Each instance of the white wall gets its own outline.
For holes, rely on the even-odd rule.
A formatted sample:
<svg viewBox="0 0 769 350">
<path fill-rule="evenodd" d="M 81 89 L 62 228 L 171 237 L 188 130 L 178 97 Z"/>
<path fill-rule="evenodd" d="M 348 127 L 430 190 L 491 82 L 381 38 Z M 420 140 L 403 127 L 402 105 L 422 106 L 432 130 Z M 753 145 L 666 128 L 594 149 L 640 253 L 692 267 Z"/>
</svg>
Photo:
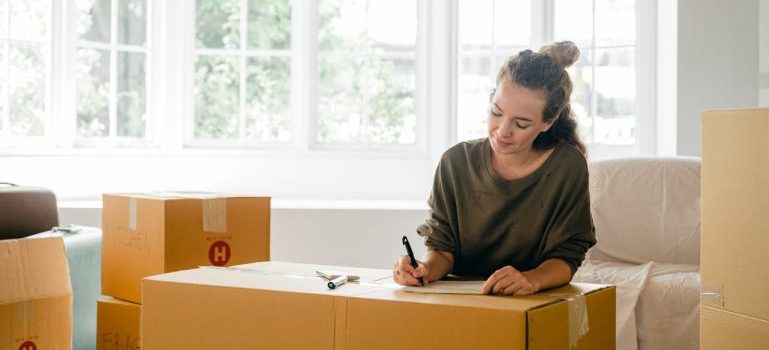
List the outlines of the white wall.
<svg viewBox="0 0 769 350">
<path fill-rule="evenodd" d="M 349 201 L 345 202 L 289 203 L 276 201 L 271 213 L 271 260 L 281 261 L 390 269 L 399 255 L 406 254 L 401 242 L 402 235 L 407 235 L 412 244 L 416 256 L 421 256 L 425 250 L 422 240 L 416 233 L 415 228 L 423 221 L 427 214 L 426 206 L 423 202 Z M 60 221 L 62 225 L 74 224 L 101 227 L 101 214 L 100 203 L 94 201 L 83 203 L 65 203 L 59 210 Z M 319 207 L 332 207 L 332 209 L 323 209 Z"/>
<path fill-rule="evenodd" d="M 426 200 L 430 190 L 436 162 L 426 155 L 403 158 L 384 155 L 364 157 L 354 155 L 333 157 L 302 155 L 275 155 L 261 156 L 212 151 L 210 155 L 192 154 L 165 155 L 73 156 L 0 156 L 0 181 L 50 188 L 60 200 L 89 200 L 100 199 L 103 192 L 124 192 L 170 190 L 192 190 L 266 195 L 277 198 L 326 199 L 387 199 Z"/>
<path fill-rule="evenodd" d="M 714 109 L 756 107 L 758 103 L 758 0 L 731 1 L 725 0 L 678 0 L 677 57 L 677 155 L 700 156 L 700 117 L 703 110 Z"/>
</svg>

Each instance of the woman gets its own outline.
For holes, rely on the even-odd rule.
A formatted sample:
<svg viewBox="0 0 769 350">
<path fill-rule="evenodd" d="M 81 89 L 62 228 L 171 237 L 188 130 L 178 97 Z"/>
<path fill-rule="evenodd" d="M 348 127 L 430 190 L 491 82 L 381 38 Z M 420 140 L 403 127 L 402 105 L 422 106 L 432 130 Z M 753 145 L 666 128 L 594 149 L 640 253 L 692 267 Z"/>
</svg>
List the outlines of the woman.
<svg viewBox="0 0 769 350">
<path fill-rule="evenodd" d="M 573 85 L 565 69 L 579 59 L 579 49 L 569 41 L 546 46 L 537 53 L 525 50 L 512 57 L 500 68 L 490 102 L 488 120 L 488 138 L 459 143 L 444 153 L 436 171 L 430 201 L 430 216 L 416 231 L 425 238 L 427 252 L 416 268 L 411 267 L 408 256 L 401 256 L 394 268 L 394 280 L 401 285 L 419 285 L 419 276 L 427 283 L 441 279 L 449 273 L 462 276 L 487 278 L 482 291 L 488 294 L 525 295 L 568 283 L 583 259 L 587 250 L 596 243 L 590 210 L 585 148 L 578 135 L 569 100 Z"/>
</svg>

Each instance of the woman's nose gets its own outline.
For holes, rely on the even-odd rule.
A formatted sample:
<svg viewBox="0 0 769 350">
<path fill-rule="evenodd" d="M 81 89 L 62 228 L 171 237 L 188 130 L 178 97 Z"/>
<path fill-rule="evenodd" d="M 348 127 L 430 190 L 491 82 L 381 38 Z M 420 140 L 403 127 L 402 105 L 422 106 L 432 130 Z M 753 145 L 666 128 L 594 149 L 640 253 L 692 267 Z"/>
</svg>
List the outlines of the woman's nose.
<svg viewBox="0 0 769 350">
<path fill-rule="evenodd" d="M 514 126 L 512 121 L 503 121 L 499 126 L 499 132 L 500 136 L 507 137 L 508 137 L 512 136 L 513 132 Z"/>
</svg>

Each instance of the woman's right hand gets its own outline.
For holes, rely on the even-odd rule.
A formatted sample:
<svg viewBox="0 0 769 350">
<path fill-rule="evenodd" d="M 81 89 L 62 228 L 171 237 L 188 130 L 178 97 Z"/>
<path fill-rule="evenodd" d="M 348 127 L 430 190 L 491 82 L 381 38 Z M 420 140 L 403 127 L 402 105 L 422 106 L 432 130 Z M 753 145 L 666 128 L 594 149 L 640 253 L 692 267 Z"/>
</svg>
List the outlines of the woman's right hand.
<svg viewBox="0 0 769 350">
<path fill-rule="evenodd" d="M 406 255 L 402 255 L 394 265 L 393 276 L 393 280 L 400 285 L 409 286 L 416 286 L 420 285 L 419 281 L 419 277 L 422 277 L 425 285 L 429 283 L 427 278 L 429 270 L 427 265 L 423 262 L 417 261 L 418 267 L 416 268 L 412 267 L 410 263 L 410 258 Z"/>
</svg>

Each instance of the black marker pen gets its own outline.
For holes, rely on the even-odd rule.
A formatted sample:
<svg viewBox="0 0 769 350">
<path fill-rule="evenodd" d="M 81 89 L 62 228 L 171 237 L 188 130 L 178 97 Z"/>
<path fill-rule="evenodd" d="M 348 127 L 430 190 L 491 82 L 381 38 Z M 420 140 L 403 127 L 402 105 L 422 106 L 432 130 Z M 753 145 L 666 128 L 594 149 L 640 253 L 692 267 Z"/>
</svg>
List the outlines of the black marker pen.
<svg viewBox="0 0 769 350">
<path fill-rule="evenodd" d="M 406 248 L 408 255 L 410 259 L 410 264 L 413 268 L 417 268 L 418 264 L 414 256 L 412 249 L 408 240 L 407 236 L 403 236 L 402 241 L 402 242 Z M 419 277 L 418 279 L 421 286 L 424 286 L 424 281 L 422 277 Z"/>
</svg>

